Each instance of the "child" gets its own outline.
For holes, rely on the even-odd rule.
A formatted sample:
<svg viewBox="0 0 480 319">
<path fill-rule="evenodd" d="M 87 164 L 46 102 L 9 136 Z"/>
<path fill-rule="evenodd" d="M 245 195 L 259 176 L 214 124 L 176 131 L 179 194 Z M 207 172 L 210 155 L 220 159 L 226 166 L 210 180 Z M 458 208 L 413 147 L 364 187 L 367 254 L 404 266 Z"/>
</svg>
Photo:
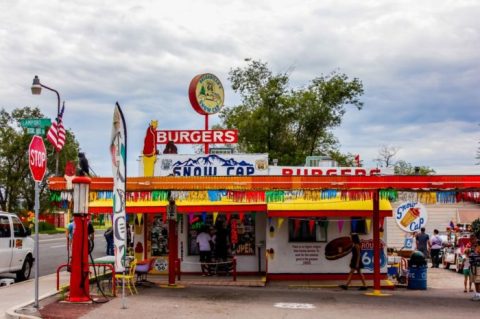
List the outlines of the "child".
<svg viewBox="0 0 480 319">
<path fill-rule="evenodd" d="M 472 282 L 470 272 L 470 259 L 469 261 L 470 253 L 470 249 L 466 248 L 464 252 L 462 263 L 462 267 L 464 276 L 464 291 L 466 294 L 467 290 L 467 283 L 468 281 L 469 292 L 473 292 L 472 287 Z"/>
</svg>

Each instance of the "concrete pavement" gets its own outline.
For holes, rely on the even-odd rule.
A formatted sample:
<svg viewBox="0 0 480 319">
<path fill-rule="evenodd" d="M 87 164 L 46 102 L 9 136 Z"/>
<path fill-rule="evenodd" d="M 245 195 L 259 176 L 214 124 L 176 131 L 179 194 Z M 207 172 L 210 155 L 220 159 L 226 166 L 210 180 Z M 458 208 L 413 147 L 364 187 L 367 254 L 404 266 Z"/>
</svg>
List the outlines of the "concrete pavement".
<svg viewBox="0 0 480 319">
<path fill-rule="evenodd" d="M 201 319 L 226 318 L 242 318 L 249 317 L 249 319 L 271 317 L 296 318 L 311 318 L 320 314 L 325 318 L 374 318 L 413 316 L 422 318 L 471 317 L 473 313 L 480 313 L 480 302 L 470 301 L 472 293 L 463 293 L 463 276 L 452 271 L 428 268 L 428 291 L 413 291 L 400 288 L 393 291 L 383 291 L 392 295 L 388 297 L 368 297 L 356 289 L 345 291 L 335 287 L 328 289 L 317 289 L 319 282 L 269 282 L 265 288 L 208 286 L 188 286 L 184 289 L 139 288 L 140 294 L 126 297 L 127 309 L 122 309 L 122 298 L 116 298 L 103 305 L 97 305 L 81 318 L 90 319 L 111 317 L 126 318 L 136 317 L 161 318 L 168 314 L 169 318 L 197 318 Z M 13 286 L 0 288 L 0 310 L 10 309 L 8 318 L 19 318 L 12 310 L 33 302 L 34 281 L 30 280 Z M 40 278 L 40 295 L 45 296 L 55 293 L 55 275 Z M 68 281 L 68 274 L 64 275 L 64 282 Z"/>
<path fill-rule="evenodd" d="M 14 318 L 16 317 L 8 316 L 7 312 L 14 315 L 14 310 L 20 308 L 24 307 L 34 302 L 35 298 L 35 279 L 30 279 L 30 280 L 14 284 L 13 285 L 0 287 L 0 319 L 9 318 Z M 50 275 L 39 277 L 39 299 L 43 299 L 57 293 L 56 286 L 56 274 L 52 274 Z M 69 274 L 66 272 L 61 272 L 60 277 L 60 284 L 63 285 L 69 282 Z"/>
</svg>

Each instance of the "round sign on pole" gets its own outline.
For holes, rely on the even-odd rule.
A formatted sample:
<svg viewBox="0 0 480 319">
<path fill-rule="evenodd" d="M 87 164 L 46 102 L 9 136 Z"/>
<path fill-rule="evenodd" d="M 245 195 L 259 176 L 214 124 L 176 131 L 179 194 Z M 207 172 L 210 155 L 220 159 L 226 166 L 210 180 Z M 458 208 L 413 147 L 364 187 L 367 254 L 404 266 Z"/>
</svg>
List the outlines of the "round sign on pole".
<svg viewBox="0 0 480 319">
<path fill-rule="evenodd" d="M 28 152 L 29 156 L 29 167 L 34 181 L 39 182 L 43 180 L 46 170 L 47 164 L 47 155 L 45 146 L 43 140 L 40 136 L 34 135 L 30 143 Z"/>
<path fill-rule="evenodd" d="M 189 99 L 195 111 L 202 115 L 208 115 L 218 113 L 223 106 L 224 100 L 224 89 L 222 84 L 216 76 L 212 74 L 207 73 L 195 76 L 192 80 L 189 86 Z"/>
</svg>

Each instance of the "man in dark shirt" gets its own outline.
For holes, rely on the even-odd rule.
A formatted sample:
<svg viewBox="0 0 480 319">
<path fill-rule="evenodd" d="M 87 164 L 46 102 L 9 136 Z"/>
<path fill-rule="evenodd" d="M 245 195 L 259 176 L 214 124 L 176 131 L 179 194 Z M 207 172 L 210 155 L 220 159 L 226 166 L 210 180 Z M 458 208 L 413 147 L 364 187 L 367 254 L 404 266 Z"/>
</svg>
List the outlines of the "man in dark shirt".
<svg viewBox="0 0 480 319">
<path fill-rule="evenodd" d="M 420 233 L 416 235 L 416 244 L 417 250 L 422 252 L 424 254 L 425 258 L 428 258 L 429 254 L 428 255 L 429 251 L 431 245 L 429 235 L 425 233 L 425 229 L 423 226 Z"/>
</svg>

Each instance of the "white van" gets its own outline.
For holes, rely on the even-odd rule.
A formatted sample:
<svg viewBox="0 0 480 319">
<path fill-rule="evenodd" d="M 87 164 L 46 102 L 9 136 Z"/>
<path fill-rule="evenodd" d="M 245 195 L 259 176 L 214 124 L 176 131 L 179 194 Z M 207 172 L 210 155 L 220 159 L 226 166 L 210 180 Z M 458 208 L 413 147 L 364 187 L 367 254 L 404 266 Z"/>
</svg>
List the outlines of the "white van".
<svg viewBox="0 0 480 319">
<path fill-rule="evenodd" d="M 34 244 L 34 240 L 30 236 L 30 229 L 24 227 L 17 215 L 10 213 L 0 211 L 0 273 L 15 272 L 17 277 L 17 281 L 27 280 L 30 276 L 34 260 L 33 256 Z"/>
</svg>

